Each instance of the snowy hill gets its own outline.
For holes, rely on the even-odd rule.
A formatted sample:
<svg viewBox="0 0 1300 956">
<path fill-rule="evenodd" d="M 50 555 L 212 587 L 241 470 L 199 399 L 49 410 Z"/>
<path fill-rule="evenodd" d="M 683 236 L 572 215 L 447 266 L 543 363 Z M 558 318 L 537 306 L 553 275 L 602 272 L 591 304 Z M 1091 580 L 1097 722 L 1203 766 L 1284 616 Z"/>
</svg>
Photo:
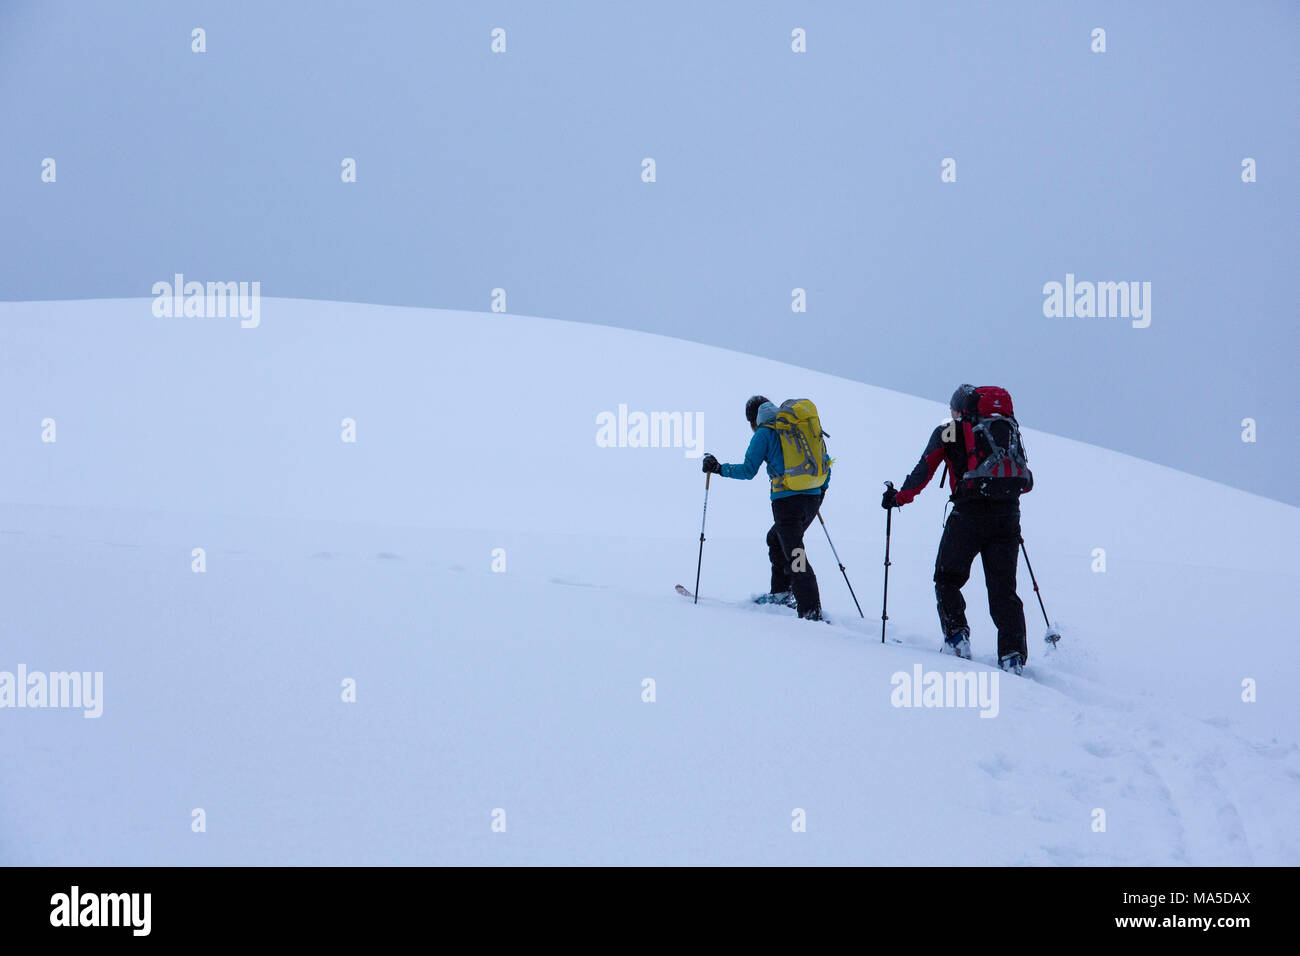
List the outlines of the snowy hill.
<svg viewBox="0 0 1300 956">
<path fill-rule="evenodd" d="M 1022 564 L 1031 658 L 1026 679 L 1002 677 L 992 720 L 973 708 L 895 708 L 893 675 L 915 668 L 993 673 L 994 638 L 977 565 L 968 588 L 975 662 L 939 657 L 931 573 L 945 496 L 933 487 L 894 518 L 888 645 L 879 644 L 883 480 L 902 481 L 944 410 L 940 404 L 733 352 L 645 334 L 536 318 L 264 299 L 257 329 L 230 319 L 156 318 L 142 300 L 0 304 L 0 427 L 7 459 L 0 482 L 0 566 L 5 612 L 0 671 L 103 671 L 102 716 L 45 708 L 0 708 L 0 862 L 47 864 L 399 863 L 1300 864 L 1297 653 L 1283 610 L 1300 586 L 1300 510 L 1031 428 L 1024 433 L 1039 487 L 1024 500 L 1023 529 L 1048 608 L 1066 635 L 1052 652 Z M 807 538 L 832 626 L 797 621 L 789 611 L 729 605 L 766 587 L 766 483 L 713 480 L 699 607 L 671 592 L 694 577 L 703 489 L 699 452 L 738 461 L 749 437 L 741 406 L 751 393 L 816 399 L 837 461 L 824 515 L 868 618 L 859 620 L 818 527 Z M 620 408 L 702 417 L 702 444 L 685 447 L 601 447 L 597 418 Z M 794 809 L 806 812 L 807 832 L 791 832 Z M 203 808 L 207 832 L 191 830 L 194 809 Z M 1024 423 L 1050 428 L 1018 401 Z M 505 810 L 506 832 L 492 832 L 495 809 Z"/>
</svg>

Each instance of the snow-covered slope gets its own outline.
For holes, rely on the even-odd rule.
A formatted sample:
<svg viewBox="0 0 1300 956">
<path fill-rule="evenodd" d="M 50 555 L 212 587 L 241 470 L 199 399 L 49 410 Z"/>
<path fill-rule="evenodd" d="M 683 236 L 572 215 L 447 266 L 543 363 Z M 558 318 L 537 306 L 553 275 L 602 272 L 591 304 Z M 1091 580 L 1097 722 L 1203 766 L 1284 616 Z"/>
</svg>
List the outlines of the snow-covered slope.
<svg viewBox="0 0 1300 956">
<path fill-rule="evenodd" d="M 11 863 L 1300 863 L 1297 657 L 1285 605 L 1300 586 L 1300 511 L 1126 456 L 1030 430 L 1025 435 L 1039 487 L 1024 500 L 1024 531 L 1048 608 L 1067 636 L 1049 652 L 1026 573 L 1020 571 L 1032 641 L 1029 679 L 1002 678 L 994 719 L 974 709 L 893 707 L 893 674 L 915 667 L 992 672 L 994 641 L 977 566 L 968 588 L 976 661 L 938 657 L 930 575 L 945 497 L 934 487 L 894 518 L 888 645 L 878 643 L 884 524 L 880 482 L 901 479 L 915 461 L 943 405 L 754 357 L 656 336 L 535 318 L 264 299 L 258 329 L 227 319 L 155 319 L 146 300 L 0 304 L 0 571 L 5 607 L 0 671 L 103 671 L 103 712 L 0 708 L 0 861 Z M 749 437 L 741 406 L 752 392 L 816 399 L 838 463 L 823 514 L 868 617 L 860 621 L 819 529 L 807 540 L 833 626 L 797 622 L 789 612 L 726 605 L 765 588 L 768 508 L 763 481 L 712 483 L 700 607 L 672 594 L 673 583 L 693 584 L 703 490 L 698 451 L 738 461 Z M 629 411 L 702 413 L 704 442 L 697 449 L 599 446 L 597 415 Z M 193 548 L 206 549 L 206 572 L 192 572 Z M 356 703 L 340 700 L 343 680 L 356 680 Z M 355 420 L 356 442 L 341 441 L 343 419 Z M 193 809 L 205 810 L 206 832 L 191 831 Z M 794 809 L 806 812 L 807 832 L 792 831 Z M 1242 701 L 1244 680 L 1256 681 L 1258 700 Z M 506 832 L 492 832 L 495 809 L 505 810 Z M 1047 427 L 1021 399 L 1022 420 Z"/>
</svg>

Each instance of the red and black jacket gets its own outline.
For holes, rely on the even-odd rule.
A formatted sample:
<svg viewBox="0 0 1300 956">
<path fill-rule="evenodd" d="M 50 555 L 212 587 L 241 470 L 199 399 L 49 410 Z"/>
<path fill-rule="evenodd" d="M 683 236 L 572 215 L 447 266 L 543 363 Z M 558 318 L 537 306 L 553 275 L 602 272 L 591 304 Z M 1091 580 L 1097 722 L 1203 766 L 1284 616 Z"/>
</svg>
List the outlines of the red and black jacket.
<svg viewBox="0 0 1300 956">
<path fill-rule="evenodd" d="M 1018 499 L 990 500 L 959 485 L 959 479 L 968 471 L 971 456 L 967 447 L 966 431 L 961 422 L 945 422 L 935 428 L 919 461 L 896 494 L 895 503 L 900 506 L 910 503 L 929 482 L 941 464 L 947 463 L 947 476 L 951 502 L 967 511 L 1014 512 L 1019 508 Z M 1032 478 L 1024 491 L 1032 490 Z"/>
</svg>

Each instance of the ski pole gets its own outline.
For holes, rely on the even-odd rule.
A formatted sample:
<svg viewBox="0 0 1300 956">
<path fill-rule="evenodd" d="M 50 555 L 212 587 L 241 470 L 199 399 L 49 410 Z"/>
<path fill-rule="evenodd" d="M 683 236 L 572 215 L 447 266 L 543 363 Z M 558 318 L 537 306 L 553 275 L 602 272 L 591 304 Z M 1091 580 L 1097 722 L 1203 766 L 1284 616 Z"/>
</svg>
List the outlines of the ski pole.
<svg viewBox="0 0 1300 956">
<path fill-rule="evenodd" d="M 1058 630 L 1053 626 L 1048 618 L 1038 585 L 1032 567 L 1022 535 L 1019 540 L 1033 584 L 1033 588 L 1037 597 L 1047 628 L 1045 640 L 1055 646 L 1061 636 Z"/>
<path fill-rule="evenodd" d="M 882 644 L 885 643 L 885 635 L 887 618 L 887 606 L 888 576 L 890 564 L 889 556 L 890 550 L 890 539 L 892 528 L 892 508 L 887 510 L 886 544 L 884 566 L 884 593 L 882 605 Z M 894 490 L 892 482 L 885 481 L 886 489 Z"/>
<path fill-rule="evenodd" d="M 704 532 L 707 515 L 707 504 L 709 485 L 711 473 L 706 473 L 706 485 L 700 537 L 699 556 L 697 563 L 697 575 L 694 594 L 694 603 L 698 604 L 700 574 L 702 566 L 702 553 L 705 536 Z"/>
<path fill-rule="evenodd" d="M 856 607 L 859 611 L 860 617 L 865 618 L 848 578 L 845 568 L 839 558 L 824 521 L 818 511 L 817 517 L 822 526 L 836 561 L 848 586 Z"/>
</svg>

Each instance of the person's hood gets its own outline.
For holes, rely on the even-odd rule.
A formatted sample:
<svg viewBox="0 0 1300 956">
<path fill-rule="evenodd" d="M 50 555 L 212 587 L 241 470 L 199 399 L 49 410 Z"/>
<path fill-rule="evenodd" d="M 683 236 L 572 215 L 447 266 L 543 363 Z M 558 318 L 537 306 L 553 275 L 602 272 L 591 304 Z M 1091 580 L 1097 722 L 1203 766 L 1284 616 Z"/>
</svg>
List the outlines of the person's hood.
<svg viewBox="0 0 1300 956">
<path fill-rule="evenodd" d="M 764 402 L 759 407 L 756 414 L 756 422 L 758 426 L 775 422 L 779 409 L 773 402 Z"/>
</svg>

